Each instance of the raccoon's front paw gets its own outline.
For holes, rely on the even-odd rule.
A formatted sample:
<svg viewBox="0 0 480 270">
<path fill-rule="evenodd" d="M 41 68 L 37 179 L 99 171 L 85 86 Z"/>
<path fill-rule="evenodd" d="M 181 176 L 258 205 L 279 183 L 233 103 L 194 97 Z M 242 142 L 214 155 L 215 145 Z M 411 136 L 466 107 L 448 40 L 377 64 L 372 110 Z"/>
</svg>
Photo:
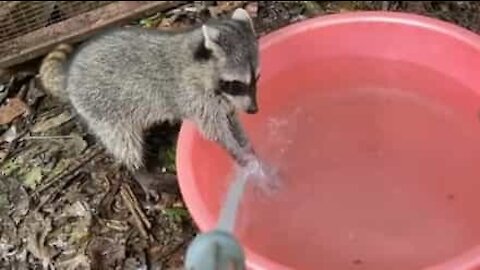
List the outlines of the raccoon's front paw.
<svg viewBox="0 0 480 270">
<path fill-rule="evenodd" d="M 282 188 L 283 184 L 283 179 L 278 168 L 275 167 L 268 164 L 261 163 L 261 173 L 259 179 L 257 183 L 261 190 L 266 193 L 272 195 L 272 194 L 277 192 Z"/>
<path fill-rule="evenodd" d="M 275 167 L 268 164 L 262 161 L 257 158 L 250 161 L 243 169 L 247 171 L 253 179 L 253 183 L 258 187 L 264 192 L 270 194 L 277 192 L 282 186 L 282 179 L 279 170 Z"/>
<path fill-rule="evenodd" d="M 234 156 L 237 163 L 237 166 L 244 169 L 254 166 L 257 161 L 258 163 L 258 159 L 256 155 L 252 153 L 248 153 L 250 154 L 245 154 L 238 156 Z"/>
</svg>

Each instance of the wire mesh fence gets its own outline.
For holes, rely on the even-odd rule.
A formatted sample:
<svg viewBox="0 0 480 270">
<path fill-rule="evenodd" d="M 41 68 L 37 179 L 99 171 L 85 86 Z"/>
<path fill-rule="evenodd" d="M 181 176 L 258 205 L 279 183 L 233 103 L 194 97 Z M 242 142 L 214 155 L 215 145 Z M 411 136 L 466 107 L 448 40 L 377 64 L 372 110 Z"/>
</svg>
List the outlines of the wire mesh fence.
<svg viewBox="0 0 480 270">
<path fill-rule="evenodd" d="M 0 1 L 0 42 L 18 37 L 24 34 L 53 24 L 92 10 L 113 2 L 114 1 Z"/>
<path fill-rule="evenodd" d="M 169 8 L 179 4 L 174 1 L 0 1 L 0 68 L 4 68 L 30 60 L 45 53 L 52 47 L 61 42 L 68 42 L 79 41 L 94 32 L 110 25 L 129 19 L 133 19 Z"/>
</svg>

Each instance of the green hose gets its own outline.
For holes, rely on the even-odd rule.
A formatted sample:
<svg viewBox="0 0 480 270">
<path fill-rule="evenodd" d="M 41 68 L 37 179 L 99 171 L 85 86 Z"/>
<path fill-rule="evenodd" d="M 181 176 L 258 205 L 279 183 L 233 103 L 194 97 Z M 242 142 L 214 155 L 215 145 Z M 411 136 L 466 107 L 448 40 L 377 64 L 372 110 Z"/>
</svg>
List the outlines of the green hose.
<svg viewBox="0 0 480 270">
<path fill-rule="evenodd" d="M 230 186 L 227 194 L 225 203 L 222 208 L 216 229 L 206 233 L 200 234 L 192 241 L 187 251 L 185 262 L 185 270 L 245 270 L 245 255 L 242 247 L 232 233 L 234 229 L 234 225 L 240 201 L 244 190 L 248 180 L 248 176 L 253 172 L 258 169 L 258 163 L 252 163 L 252 168 L 248 168 L 244 170 L 239 170 L 233 182 Z"/>
</svg>

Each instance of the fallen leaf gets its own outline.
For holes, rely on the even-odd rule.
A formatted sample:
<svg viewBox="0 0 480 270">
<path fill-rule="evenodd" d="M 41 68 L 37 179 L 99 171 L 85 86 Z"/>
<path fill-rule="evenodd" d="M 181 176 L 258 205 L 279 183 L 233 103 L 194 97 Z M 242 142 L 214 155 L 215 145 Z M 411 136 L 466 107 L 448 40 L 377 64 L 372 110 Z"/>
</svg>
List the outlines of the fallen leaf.
<svg viewBox="0 0 480 270">
<path fill-rule="evenodd" d="M 245 4 L 245 1 L 217 1 L 217 5 L 216 6 L 212 6 L 208 8 L 211 16 L 214 18 L 220 17 L 221 15 L 229 13 Z"/>
<path fill-rule="evenodd" d="M 11 203 L 15 206 L 15 211 L 11 214 L 11 218 L 18 224 L 20 220 L 26 216 L 30 208 L 30 198 L 27 192 L 23 186 L 22 185 L 18 185 L 18 186 L 15 190 L 11 192 L 9 201 L 10 199 Z"/>
<path fill-rule="evenodd" d="M 50 173 L 50 174 L 54 175 L 58 175 L 68 168 L 71 164 L 71 161 L 67 159 L 60 159 L 55 165 L 55 166 Z"/>
<path fill-rule="evenodd" d="M 62 212 L 61 216 L 76 217 L 86 217 L 91 220 L 91 214 L 88 210 L 89 208 L 88 203 L 87 203 L 83 201 L 77 201 L 71 205 L 67 206 L 66 207 L 64 211 L 65 212 Z"/>
<path fill-rule="evenodd" d="M 43 177 L 42 173 L 42 169 L 39 167 L 34 167 L 25 175 L 24 184 L 27 186 L 32 189 L 34 189 L 37 185 L 41 181 Z"/>
<path fill-rule="evenodd" d="M 90 243 L 89 250 L 91 260 L 91 264 L 99 267 L 99 269 L 116 269 L 114 268 L 122 263 L 125 260 L 126 250 L 124 243 L 120 243 L 110 238 L 96 238 Z"/>
<path fill-rule="evenodd" d="M 162 20 L 163 18 L 163 14 L 159 13 L 160 14 L 156 14 L 153 16 L 140 20 L 140 25 L 146 28 L 149 28 L 157 26 Z"/>
<path fill-rule="evenodd" d="M 17 98 L 12 98 L 7 100 L 6 104 L 0 107 L 0 125 L 2 124 L 6 124 L 10 123 L 16 118 L 27 113 L 28 111 L 28 106 L 21 100 Z"/>
<path fill-rule="evenodd" d="M 88 257 L 84 254 L 78 254 L 72 258 L 64 260 L 59 262 L 58 265 L 61 269 L 71 270 L 84 269 L 90 269 L 90 261 Z"/>
<path fill-rule="evenodd" d="M 8 214 L 4 214 L 5 219 L 3 217 L 0 226 L 0 258 L 5 258 L 16 255 L 19 250 L 21 244 L 21 240 L 18 236 L 18 231 L 14 222 L 12 219 L 8 218 Z"/>
<path fill-rule="evenodd" d="M 34 133 L 40 133 L 59 126 L 67 122 L 72 119 L 72 115 L 67 112 L 64 112 L 54 117 L 48 119 L 44 121 L 38 122 L 32 127 L 31 131 Z"/>
<path fill-rule="evenodd" d="M 42 220 L 38 220 L 34 224 L 30 224 L 32 227 L 27 242 L 27 250 L 34 256 L 41 261 L 44 269 L 49 269 L 52 265 L 52 259 L 56 254 L 55 250 L 51 247 L 47 245 L 46 241 L 47 235 L 51 232 L 52 228 L 51 219 L 44 219 Z"/>
<path fill-rule="evenodd" d="M 187 16 L 181 16 L 186 14 L 174 14 L 174 15 L 162 19 L 162 21 L 158 24 L 157 28 L 163 31 L 170 31 L 172 32 L 177 31 L 181 29 L 185 29 L 189 27 L 192 23 L 191 18 Z"/>
<path fill-rule="evenodd" d="M 71 133 L 68 137 L 64 142 L 65 156 L 77 156 L 81 154 L 88 146 L 87 142 L 78 134 L 76 133 Z"/>
</svg>

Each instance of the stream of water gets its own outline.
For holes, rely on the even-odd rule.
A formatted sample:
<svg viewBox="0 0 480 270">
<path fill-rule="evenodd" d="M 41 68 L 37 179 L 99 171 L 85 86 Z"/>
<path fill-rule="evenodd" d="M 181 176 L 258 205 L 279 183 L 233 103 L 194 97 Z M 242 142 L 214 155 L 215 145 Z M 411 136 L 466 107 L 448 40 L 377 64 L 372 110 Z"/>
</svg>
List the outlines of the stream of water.
<svg viewBox="0 0 480 270">
<path fill-rule="evenodd" d="M 224 204 L 221 210 L 218 222 L 217 229 L 226 231 L 233 232 L 238 211 L 240 202 L 243 196 L 247 183 L 251 181 L 264 191 L 269 193 L 276 190 L 280 187 L 279 177 L 273 169 L 259 160 L 254 160 L 247 166 L 242 168 L 238 167 L 234 175 L 234 178 L 230 185 L 228 192 L 226 195 Z"/>
</svg>

